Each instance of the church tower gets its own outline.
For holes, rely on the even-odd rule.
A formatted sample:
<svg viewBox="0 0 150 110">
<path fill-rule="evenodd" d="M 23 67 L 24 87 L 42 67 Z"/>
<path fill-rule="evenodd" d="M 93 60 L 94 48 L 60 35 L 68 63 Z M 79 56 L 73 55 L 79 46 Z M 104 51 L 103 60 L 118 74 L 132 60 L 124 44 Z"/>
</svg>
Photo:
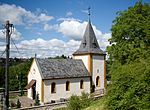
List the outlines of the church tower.
<svg viewBox="0 0 150 110">
<path fill-rule="evenodd" d="M 91 76 L 91 86 L 93 91 L 98 90 L 105 90 L 106 88 L 106 65 L 105 56 L 106 56 L 105 52 L 103 52 L 100 48 L 98 43 L 93 29 L 91 23 L 90 18 L 89 21 L 86 27 L 86 28 L 82 41 L 78 50 L 77 51 L 73 53 L 74 59 L 82 59 L 83 62 L 89 72 L 89 73 Z"/>
</svg>

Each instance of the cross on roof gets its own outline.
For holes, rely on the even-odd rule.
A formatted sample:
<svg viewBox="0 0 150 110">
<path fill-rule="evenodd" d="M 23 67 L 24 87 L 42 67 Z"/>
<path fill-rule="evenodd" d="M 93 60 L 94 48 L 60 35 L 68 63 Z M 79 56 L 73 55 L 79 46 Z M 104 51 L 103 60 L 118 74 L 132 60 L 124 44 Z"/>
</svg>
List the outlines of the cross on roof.
<svg viewBox="0 0 150 110">
<path fill-rule="evenodd" d="M 91 16 L 90 9 L 91 9 L 89 5 L 88 11 L 89 19 L 90 21 L 90 14 Z"/>
</svg>

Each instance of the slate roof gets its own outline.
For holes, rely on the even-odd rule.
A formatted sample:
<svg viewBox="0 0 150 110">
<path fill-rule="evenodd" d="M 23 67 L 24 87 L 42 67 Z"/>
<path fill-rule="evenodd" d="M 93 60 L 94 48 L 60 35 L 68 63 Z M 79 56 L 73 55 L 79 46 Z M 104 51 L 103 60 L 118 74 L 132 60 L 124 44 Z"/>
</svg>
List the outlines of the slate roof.
<svg viewBox="0 0 150 110">
<path fill-rule="evenodd" d="M 77 51 L 73 53 L 73 55 L 89 53 L 100 54 L 105 54 L 105 52 L 103 52 L 100 48 L 98 43 L 94 32 L 91 24 L 90 19 L 89 21 L 86 28 L 83 38 L 83 39 L 78 50 Z"/>
<path fill-rule="evenodd" d="M 38 66 L 40 69 L 42 74 L 42 78 L 45 79 L 61 78 L 68 78 L 81 77 L 85 77 L 89 76 L 88 70 L 87 70 L 82 61 L 83 60 L 67 59 L 42 59 L 36 58 L 36 63 L 37 61 Z"/>
</svg>

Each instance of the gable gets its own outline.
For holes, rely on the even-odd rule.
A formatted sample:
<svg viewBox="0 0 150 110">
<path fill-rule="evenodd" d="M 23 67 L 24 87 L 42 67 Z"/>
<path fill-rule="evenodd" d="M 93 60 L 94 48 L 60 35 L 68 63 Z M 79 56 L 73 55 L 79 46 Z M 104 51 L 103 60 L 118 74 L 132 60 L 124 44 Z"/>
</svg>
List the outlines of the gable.
<svg viewBox="0 0 150 110">
<path fill-rule="evenodd" d="M 30 69 L 28 73 L 28 77 L 32 78 L 31 77 L 34 79 L 37 77 L 41 77 L 42 78 L 43 77 L 41 73 L 41 71 L 36 60 L 36 58 L 34 58 L 30 67 Z"/>
</svg>

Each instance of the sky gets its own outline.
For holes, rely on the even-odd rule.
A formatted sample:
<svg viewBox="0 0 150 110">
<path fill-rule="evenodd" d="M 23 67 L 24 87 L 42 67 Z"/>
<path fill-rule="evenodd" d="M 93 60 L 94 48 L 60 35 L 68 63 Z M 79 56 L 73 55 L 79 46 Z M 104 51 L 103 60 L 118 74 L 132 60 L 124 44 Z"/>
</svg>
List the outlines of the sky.
<svg viewBox="0 0 150 110">
<path fill-rule="evenodd" d="M 37 57 L 42 58 L 52 57 L 64 54 L 64 55 L 68 56 L 72 56 L 72 53 L 76 51 L 79 48 L 86 26 L 89 18 L 88 13 L 88 7 L 90 7 L 90 14 L 91 12 L 90 18 L 96 36 L 100 47 L 104 51 L 106 51 L 106 48 L 109 44 L 108 39 L 111 38 L 111 30 L 112 22 L 117 15 L 116 12 L 126 10 L 129 6 L 133 6 L 137 0 L 0 0 L 0 57 L 5 57 L 5 44 L 6 46 L 5 39 L 5 31 L 4 26 L 7 19 L 15 26 L 11 35 L 10 56 L 11 57 L 27 58 L 34 57 L 35 54 L 37 54 Z M 150 0 L 143 0 L 143 2 L 150 3 Z"/>
</svg>

